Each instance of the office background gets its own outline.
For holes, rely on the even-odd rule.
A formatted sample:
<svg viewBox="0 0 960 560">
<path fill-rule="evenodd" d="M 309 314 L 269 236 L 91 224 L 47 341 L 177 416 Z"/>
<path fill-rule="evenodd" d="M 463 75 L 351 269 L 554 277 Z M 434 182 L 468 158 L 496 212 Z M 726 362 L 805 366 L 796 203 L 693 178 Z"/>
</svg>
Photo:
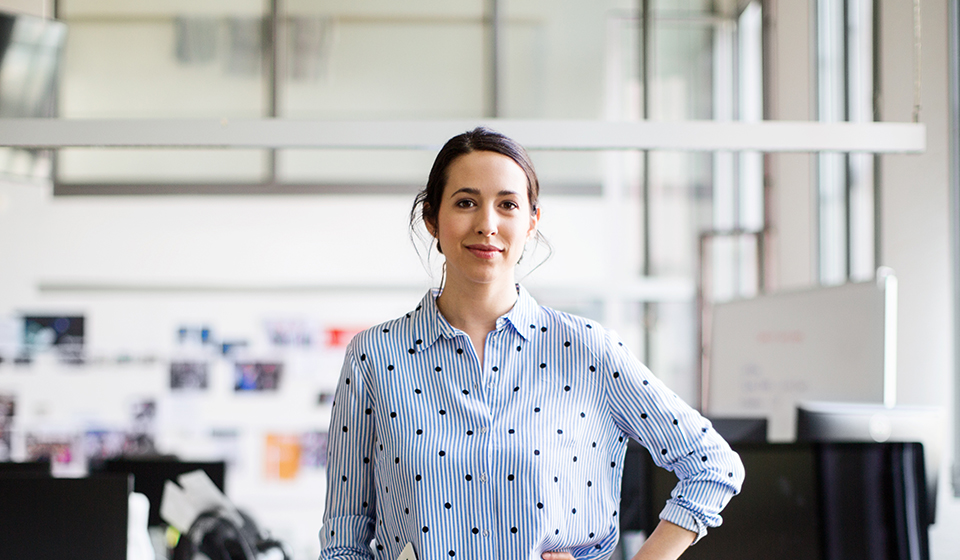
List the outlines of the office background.
<svg viewBox="0 0 960 560">
<path fill-rule="evenodd" d="M 281 454 L 285 437 L 302 441 L 327 427 L 321 395 L 333 388 L 340 335 L 406 311 L 431 282 L 408 237 L 406 217 L 415 187 L 423 182 L 433 155 L 431 151 L 112 150 L 69 149 L 57 157 L 57 194 L 49 181 L 23 178 L 46 164 L 41 160 L 0 180 L 0 314 L 84 315 L 86 366 L 67 366 L 42 356 L 18 369 L 8 360 L 0 365 L 0 394 L 24 393 L 16 404 L 18 425 L 40 434 L 124 427 L 136 402 L 157 402 L 157 446 L 189 457 L 230 453 L 243 474 L 227 484 L 236 498 L 307 557 L 322 506 L 322 469 L 300 466 L 293 481 L 264 466 L 268 449 Z M 503 33 L 499 54 L 491 54 L 488 2 L 277 2 L 288 23 L 274 74 L 263 52 L 261 21 L 277 7 L 269 2 L 122 2 L 62 0 L 56 9 L 69 28 L 56 113 L 67 118 L 284 118 L 431 119 L 435 118 L 841 120 L 911 121 L 916 106 L 914 3 L 906 0 L 867 2 L 871 19 L 854 30 L 876 32 L 875 56 L 837 63 L 835 2 L 500 2 Z M 877 265 L 890 266 L 899 278 L 898 402 L 955 408 L 955 342 L 951 207 L 957 186 L 951 180 L 951 138 L 949 1 L 922 1 L 919 120 L 927 126 L 927 150 L 921 155 L 884 155 L 846 162 L 815 154 L 769 154 L 760 158 L 685 152 L 534 152 L 544 187 L 544 231 L 555 247 L 554 255 L 525 282 L 543 302 L 599 319 L 620 331 L 657 374 L 690 403 L 698 400 L 695 294 L 699 231 L 768 228 L 764 270 L 757 269 L 753 240 L 716 241 L 713 298 L 751 296 L 760 277 L 770 289 L 793 289 L 869 278 Z M 233 385 L 236 360 L 213 356 L 202 338 L 205 328 L 220 342 L 247 342 L 243 362 L 285 365 L 279 389 L 240 394 Z M 932 557 L 939 560 L 959 549 L 960 506 L 951 484 L 941 484 L 940 512 L 931 532 Z M 173 364 L 208 363 L 206 392 L 172 391 Z M 0 0 L 0 9 L 50 17 L 53 2 Z M 247 194 L 239 186 L 275 182 L 299 186 L 301 194 Z M 643 3 L 658 14 L 647 40 L 637 25 Z M 276 344 L 278 335 L 314 334 L 311 345 Z M 861 179 L 844 192 L 830 169 Z M 856 70 L 879 79 L 857 89 Z M 948 452 L 942 480 L 949 482 L 954 453 Z M 761 24 L 762 41 L 746 32 Z M 627 283 L 632 291 L 600 290 Z M 637 53 L 648 39 L 647 60 Z M 190 365 L 176 370 L 187 380 Z"/>
</svg>

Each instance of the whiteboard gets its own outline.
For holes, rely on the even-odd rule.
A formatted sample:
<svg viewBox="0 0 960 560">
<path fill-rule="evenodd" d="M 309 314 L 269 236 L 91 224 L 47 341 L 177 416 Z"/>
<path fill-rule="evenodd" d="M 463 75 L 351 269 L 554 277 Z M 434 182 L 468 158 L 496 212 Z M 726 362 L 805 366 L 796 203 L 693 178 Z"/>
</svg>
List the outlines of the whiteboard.
<svg viewBox="0 0 960 560">
<path fill-rule="evenodd" d="M 895 404 L 896 278 L 885 274 L 876 281 L 765 295 L 750 299 L 717 304 L 713 309 L 712 332 L 704 381 L 708 414 L 715 416 L 762 416 L 768 418 L 768 440 L 789 441 L 795 439 L 796 403 L 811 400 Z"/>
</svg>

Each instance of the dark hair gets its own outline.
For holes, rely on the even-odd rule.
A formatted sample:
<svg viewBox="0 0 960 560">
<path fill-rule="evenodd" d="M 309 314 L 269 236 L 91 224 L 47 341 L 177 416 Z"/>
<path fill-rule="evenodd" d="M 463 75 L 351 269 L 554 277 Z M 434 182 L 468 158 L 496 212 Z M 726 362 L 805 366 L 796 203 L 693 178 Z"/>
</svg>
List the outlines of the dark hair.
<svg viewBox="0 0 960 560">
<path fill-rule="evenodd" d="M 417 194 L 411 210 L 410 221 L 411 230 L 419 221 L 436 224 L 437 216 L 448 177 L 449 168 L 455 160 L 464 155 L 477 151 L 495 152 L 510 158 L 523 170 L 527 178 L 527 191 L 531 212 L 536 213 L 539 197 L 539 183 L 532 161 L 524 148 L 514 140 L 502 134 L 483 127 L 478 127 L 470 131 L 455 136 L 446 142 L 436 157 L 425 187 Z"/>
</svg>

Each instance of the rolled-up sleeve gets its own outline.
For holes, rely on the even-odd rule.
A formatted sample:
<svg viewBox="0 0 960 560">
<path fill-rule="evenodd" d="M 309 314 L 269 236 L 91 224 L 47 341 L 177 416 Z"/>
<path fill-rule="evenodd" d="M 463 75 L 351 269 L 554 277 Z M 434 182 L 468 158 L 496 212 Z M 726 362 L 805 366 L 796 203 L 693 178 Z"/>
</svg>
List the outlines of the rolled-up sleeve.
<svg viewBox="0 0 960 560">
<path fill-rule="evenodd" d="M 353 343 L 347 350 L 332 408 L 328 437 L 327 495 L 320 535 L 321 550 L 320 559 L 369 559 L 373 556 L 369 547 L 374 534 L 375 505 L 374 478 L 374 411 L 365 382 L 364 370 L 357 367 Z"/>
<path fill-rule="evenodd" d="M 744 469 L 739 457 L 713 428 L 710 422 L 671 391 L 631 354 L 613 332 L 607 332 L 604 340 L 602 377 L 614 421 L 623 432 L 646 447 L 657 465 L 675 473 L 679 480 L 659 517 L 698 534 L 697 540 L 706 534 L 707 528 L 719 526 L 722 522 L 720 512 L 740 489 L 744 478 Z"/>
</svg>

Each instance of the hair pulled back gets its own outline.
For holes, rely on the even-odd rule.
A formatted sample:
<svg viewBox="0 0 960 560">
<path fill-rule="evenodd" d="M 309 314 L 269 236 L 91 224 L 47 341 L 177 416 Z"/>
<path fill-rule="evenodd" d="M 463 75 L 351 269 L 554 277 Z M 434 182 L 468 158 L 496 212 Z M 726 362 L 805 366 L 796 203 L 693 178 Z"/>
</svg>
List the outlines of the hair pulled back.
<svg viewBox="0 0 960 560">
<path fill-rule="evenodd" d="M 525 149 L 514 140 L 500 133 L 484 127 L 479 127 L 453 137 L 444 144 L 434 162 L 425 187 L 417 194 L 411 210 L 410 223 L 412 229 L 421 220 L 426 224 L 436 224 L 439 210 L 447 181 L 449 168 L 455 160 L 464 155 L 478 151 L 494 152 L 511 158 L 523 171 L 527 179 L 527 194 L 532 214 L 537 211 L 539 195 L 539 183 L 531 160 Z"/>
</svg>

